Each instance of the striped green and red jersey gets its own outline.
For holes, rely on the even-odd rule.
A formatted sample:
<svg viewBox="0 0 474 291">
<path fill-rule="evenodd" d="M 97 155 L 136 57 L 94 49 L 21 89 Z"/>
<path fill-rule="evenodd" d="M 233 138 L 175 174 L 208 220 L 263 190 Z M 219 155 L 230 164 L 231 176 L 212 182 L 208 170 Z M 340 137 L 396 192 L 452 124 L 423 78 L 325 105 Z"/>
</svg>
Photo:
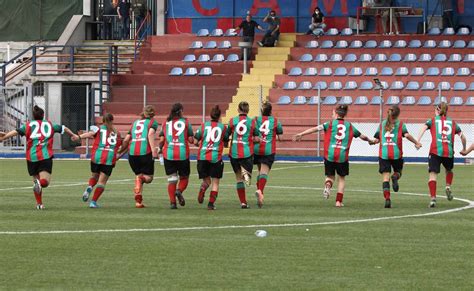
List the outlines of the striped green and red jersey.
<svg viewBox="0 0 474 291">
<path fill-rule="evenodd" d="M 260 142 L 255 144 L 254 150 L 254 154 L 259 155 L 268 155 L 275 154 L 276 150 L 276 143 L 277 135 L 283 134 L 282 124 L 273 116 L 261 116 L 256 118 L 256 127 L 260 134 Z"/>
<path fill-rule="evenodd" d="M 193 132 L 192 127 L 189 121 L 185 118 L 177 118 L 163 123 L 161 131 L 159 135 L 164 137 L 163 157 L 168 160 L 185 160 L 189 159 L 189 146 L 188 137 L 193 137 Z"/>
<path fill-rule="evenodd" d="M 235 117 L 230 120 L 228 126 L 227 130 L 228 136 L 232 138 L 232 141 L 229 152 L 229 156 L 235 159 L 247 158 L 253 155 L 254 146 L 253 137 L 259 135 L 258 131 L 256 127 L 256 123 L 255 119 L 252 119 L 245 114 L 241 114 Z"/>
<path fill-rule="evenodd" d="M 434 154 L 443 157 L 454 157 L 454 152 L 453 147 L 455 134 L 460 134 L 462 131 L 458 124 L 448 117 L 444 116 L 436 116 L 425 123 L 431 133 L 432 140 L 430 150 L 430 154 Z"/>
<path fill-rule="evenodd" d="M 349 122 L 345 121 L 342 119 L 336 119 L 325 123 L 324 122 L 323 126 L 325 134 L 324 139 L 324 156 L 326 160 L 333 162 L 342 163 L 348 161 L 350 148 L 353 138 L 361 135 L 359 131 Z"/>
<path fill-rule="evenodd" d="M 151 153 L 151 149 L 148 137 L 149 130 L 153 128 L 156 132 L 158 128 L 158 122 L 153 119 L 145 118 L 147 119 L 139 119 L 134 122 L 129 132 L 131 136 L 131 140 L 129 148 L 129 155 L 136 156 L 141 156 L 146 155 Z"/>
<path fill-rule="evenodd" d="M 113 131 L 109 131 L 105 125 L 103 125 L 96 129 L 94 139 L 94 143 L 92 148 L 91 157 L 91 161 L 96 164 L 107 165 L 115 165 L 116 161 L 117 155 L 118 150 L 121 144 L 121 139 L 119 135 Z"/>
<path fill-rule="evenodd" d="M 18 134 L 22 136 L 26 136 L 27 145 L 26 152 L 26 159 L 32 162 L 36 162 L 51 158 L 53 157 L 53 147 L 54 133 L 64 133 L 64 126 L 60 125 L 54 124 L 47 120 L 35 120 L 33 121 L 29 121 L 24 125 L 17 129 Z"/>
<path fill-rule="evenodd" d="M 228 141 L 226 126 L 219 122 L 215 121 L 207 121 L 200 126 L 197 130 L 195 134 L 195 138 L 199 141 L 198 160 L 206 160 L 212 163 L 216 163 L 222 159 L 222 154 L 224 146 L 224 142 Z"/>
<path fill-rule="evenodd" d="M 395 160 L 403 158 L 403 138 L 406 133 L 408 133 L 406 125 L 402 122 L 398 120 L 395 121 L 392 131 L 386 131 L 385 126 L 387 121 L 386 120 L 381 123 L 374 136 L 376 138 L 380 141 L 379 152 L 379 158 L 387 160 Z"/>
</svg>

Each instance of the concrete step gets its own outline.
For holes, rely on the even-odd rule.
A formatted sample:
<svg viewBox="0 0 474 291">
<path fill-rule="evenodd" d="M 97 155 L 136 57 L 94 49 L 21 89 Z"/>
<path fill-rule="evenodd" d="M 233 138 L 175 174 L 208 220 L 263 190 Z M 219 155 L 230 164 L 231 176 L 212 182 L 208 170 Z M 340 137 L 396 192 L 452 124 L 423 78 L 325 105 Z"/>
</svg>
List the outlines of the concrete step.
<svg viewBox="0 0 474 291">
<path fill-rule="evenodd" d="M 256 61 L 286 61 L 290 59 L 289 55 L 263 55 L 257 54 L 256 57 Z"/>
<path fill-rule="evenodd" d="M 257 68 L 253 67 L 255 68 L 251 68 L 250 73 L 253 74 L 272 75 L 282 74 L 284 73 L 284 69 L 282 68 Z"/>
<path fill-rule="evenodd" d="M 284 68 L 285 66 L 285 61 L 254 61 L 253 64 L 253 68 Z"/>
<path fill-rule="evenodd" d="M 296 42 L 294 41 L 278 41 L 277 44 L 277 48 L 290 48 L 294 47 Z"/>
<path fill-rule="evenodd" d="M 274 76 L 272 75 L 251 74 L 245 74 L 244 76 L 243 74 L 242 82 L 248 82 L 265 81 L 263 82 L 270 81 L 274 81 Z"/>
<path fill-rule="evenodd" d="M 279 40 L 282 41 L 296 41 L 297 39 L 297 35 L 299 35 L 300 34 L 292 33 L 281 33 L 279 37 Z"/>
<path fill-rule="evenodd" d="M 290 48 L 288 47 L 259 47 L 258 50 L 258 54 L 265 55 L 286 55 L 290 54 Z"/>
<path fill-rule="evenodd" d="M 271 80 L 262 81 L 264 80 L 260 81 L 249 81 L 245 82 L 241 81 L 239 83 L 239 87 L 242 88 L 258 88 L 261 86 L 268 87 L 272 87 L 273 85 L 273 81 Z"/>
</svg>

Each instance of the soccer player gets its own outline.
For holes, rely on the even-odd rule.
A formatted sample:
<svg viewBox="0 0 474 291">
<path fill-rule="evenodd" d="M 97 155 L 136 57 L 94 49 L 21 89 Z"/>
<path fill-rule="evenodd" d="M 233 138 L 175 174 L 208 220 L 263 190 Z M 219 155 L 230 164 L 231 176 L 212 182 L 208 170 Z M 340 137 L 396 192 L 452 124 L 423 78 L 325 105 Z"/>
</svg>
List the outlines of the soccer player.
<svg viewBox="0 0 474 291">
<path fill-rule="evenodd" d="M 135 204 L 136 208 L 144 208 L 142 192 L 143 192 L 143 184 L 148 184 L 153 181 L 154 169 L 154 160 L 157 156 L 157 149 L 155 145 L 155 134 L 158 128 L 158 122 L 153 119 L 155 115 L 155 110 L 153 106 L 148 105 L 144 107 L 144 111 L 140 114 L 141 118 L 134 121 L 130 129 L 123 142 L 123 144 L 119 152 L 120 155 L 128 149 L 129 149 L 129 163 L 136 176 L 134 189 L 135 199 Z"/>
<path fill-rule="evenodd" d="M 201 205 L 204 200 L 206 190 L 211 186 L 210 196 L 208 206 L 208 210 L 215 210 L 215 202 L 217 198 L 219 189 L 219 182 L 223 175 L 224 164 L 222 160 L 222 155 L 224 144 L 228 142 L 228 138 L 226 128 L 220 121 L 221 114 L 221 110 L 218 105 L 212 108 L 210 114 L 211 120 L 204 123 L 198 128 L 195 134 L 195 141 L 197 146 L 199 146 L 197 167 L 199 178 L 203 180 L 198 195 L 198 201 Z"/>
<path fill-rule="evenodd" d="M 183 194 L 188 185 L 190 172 L 189 149 L 189 144 L 194 142 L 192 127 L 188 119 L 183 117 L 183 107 L 181 103 L 175 103 L 172 107 L 169 115 L 165 123 L 163 123 L 160 135 L 160 147 L 163 147 L 164 164 L 166 175 L 168 175 L 168 191 L 171 209 L 177 209 L 176 198 L 181 206 L 185 206 L 185 200 Z"/>
<path fill-rule="evenodd" d="M 91 177 L 89 180 L 89 184 L 83 194 L 82 198 L 84 202 L 88 201 L 94 187 L 96 186 L 92 199 L 88 206 L 91 208 L 97 208 L 100 206 L 96 203 L 104 191 L 108 180 L 115 166 L 118 151 L 121 145 L 121 140 L 120 135 L 113 125 L 114 118 L 112 114 L 108 113 L 103 116 L 103 124 L 99 127 L 95 127 L 90 131 L 79 135 L 79 139 L 93 138 L 94 142 L 91 154 Z"/>
<path fill-rule="evenodd" d="M 459 153 L 464 156 L 465 156 L 469 154 L 470 152 L 474 151 L 474 143 L 472 144 L 471 145 L 471 146 L 465 150 L 463 150 Z"/>
<path fill-rule="evenodd" d="M 239 102 L 238 109 L 239 115 L 231 119 L 229 122 L 227 130 L 227 135 L 232 138 L 229 154 L 231 164 L 236 177 L 236 182 L 237 193 L 241 204 L 241 208 L 245 209 L 249 208 L 246 198 L 245 185 L 249 186 L 251 182 L 251 178 L 253 167 L 253 159 L 254 141 L 258 141 L 259 134 L 256 125 L 256 120 L 249 117 L 247 115 L 249 111 L 249 105 L 246 101 Z"/>
<path fill-rule="evenodd" d="M 382 176 L 383 183 L 382 184 L 383 193 L 385 200 L 385 208 L 391 208 L 390 183 L 390 177 L 392 181 L 393 192 L 398 192 L 399 188 L 398 180 L 401 178 L 404 163 L 403 156 L 403 139 L 404 137 L 414 144 L 417 149 L 421 148 L 422 145 L 415 140 L 408 132 L 406 125 L 398 119 L 400 113 L 400 109 L 397 105 L 393 105 L 388 110 L 386 120 L 381 123 L 374 136 L 375 139 L 369 144 L 375 144 L 380 143 L 379 152 L 379 172 Z M 394 173 L 390 176 L 392 168 Z"/>
<path fill-rule="evenodd" d="M 257 185 L 257 190 L 255 194 L 257 198 L 257 205 L 259 208 L 263 207 L 264 193 L 264 189 L 267 182 L 268 176 L 275 159 L 276 147 L 276 141 L 283 132 L 282 125 L 276 118 L 272 116 L 272 104 L 268 102 L 263 104 L 261 112 L 262 116 L 256 118 L 256 127 L 260 133 L 260 142 L 255 144 L 254 151 L 254 164 L 256 164 L 258 168 Z"/>
<path fill-rule="evenodd" d="M 430 193 L 431 199 L 429 207 L 433 208 L 436 207 L 436 198 L 437 176 L 440 172 L 441 163 L 446 171 L 446 181 L 445 192 L 448 200 L 450 201 L 454 198 L 452 192 L 451 187 L 453 179 L 454 155 L 454 139 L 455 135 L 459 135 L 461 139 L 463 147 L 462 151 L 466 151 L 466 139 L 458 124 L 448 117 L 447 118 L 448 105 L 446 102 L 442 102 L 435 107 L 435 117 L 427 121 L 422 128 L 417 139 L 419 143 L 426 130 L 430 130 L 432 140 L 429 155 L 429 180 L 428 185 Z"/>
<path fill-rule="evenodd" d="M 28 121 L 18 129 L 6 133 L 0 134 L 0 142 L 18 135 L 22 136 L 26 136 L 27 147 L 26 148 L 26 158 L 29 175 L 33 177 L 33 191 L 36 201 L 36 209 L 41 210 L 45 208 L 42 201 L 42 189 L 47 187 L 50 183 L 52 171 L 54 154 L 53 150 L 54 134 L 57 133 L 63 134 L 65 131 L 73 140 L 77 140 L 78 136 L 69 129 L 63 125 L 54 124 L 48 120 L 44 119 L 44 110 L 35 105 L 32 111 L 33 120 Z"/>
<path fill-rule="evenodd" d="M 293 138 L 294 141 L 300 141 L 302 136 L 324 130 L 325 134 L 324 139 L 324 155 L 325 173 L 326 177 L 325 182 L 325 187 L 323 193 L 323 197 L 328 199 L 330 195 L 330 191 L 335 181 L 335 175 L 337 172 L 338 180 L 338 190 L 336 198 L 336 207 L 343 207 L 343 198 L 345 186 L 345 178 L 349 173 L 349 164 L 348 160 L 350 147 L 354 137 L 358 137 L 365 141 L 372 141 L 366 136 L 362 134 L 349 122 L 344 120 L 348 110 L 348 105 L 337 105 L 333 112 L 333 120 L 309 129 L 297 134 Z"/>
</svg>

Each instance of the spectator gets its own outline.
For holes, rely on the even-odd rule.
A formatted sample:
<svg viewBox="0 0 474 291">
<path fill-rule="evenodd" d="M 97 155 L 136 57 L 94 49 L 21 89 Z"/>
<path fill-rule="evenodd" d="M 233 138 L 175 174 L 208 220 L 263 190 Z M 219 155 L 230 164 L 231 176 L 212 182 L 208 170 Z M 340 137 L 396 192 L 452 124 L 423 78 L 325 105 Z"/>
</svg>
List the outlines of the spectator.
<svg viewBox="0 0 474 291">
<path fill-rule="evenodd" d="M 255 28 L 256 28 L 263 31 L 264 30 L 258 23 L 253 20 L 251 15 L 247 14 L 246 19 L 240 23 L 240 25 L 235 28 L 236 31 L 242 29 L 242 41 L 245 42 L 249 42 L 253 45 L 255 34 Z M 248 57 L 250 60 L 252 50 L 250 49 Z M 242 50 L 242 60 L 243 58 L 243 48 Z"/>
<path fill-rule="evenodd" d="M 387 23 L 389 19 L 390 21 L 390 9 L 380 9 L 378 10 L 382 10 L 381 15 L 383 33 L 387 35 L 391 28 L 387 29 Z M 393 3 L 392 5 L 392 0 L 377 0 L 379 1 L 375 1 L 375 3 L 374 7 L 394 7 Z M 396 18 L 397 13 L 396 13 L 395 9 L 392 9 L 393 11 L 392 19 L 393 23 L 393 25 L 395 28 L 395 32 L 398 36 L 399 32 L 398 21 Z M 392 26 L 392 23 L 389 23 L 390 27 Z"/>
<path fill-rule="evenodd" d="M 267 14 L 263 20 L 263 22 L 265 22 L 269 24 L 262 41 L 258 42 L 259 46 L 271 46 L 271 47 L 275 46 L 275 45 L 278 40 L 280 32 L 280 19 L 276 16 L 276 12 L 273 10 Z"/>
<path fill-rule="evenodd" d="M 122 40 L 127 39 L 129 39 L 130 23 L 130 3 L 126 0 L 121 0 L 117 8 L 118 17 L 121 22 L 121 38 Z"/>
<path fill-rule="evenodd" d="M 132 0 L 132 10 L 134 14 L 135 20 L 135 33 L 137 34 L 142 24 L 142 23 L 145 19 L 147 12 L 147 0 Z M 147 27 L 142 27 L 141 30 L 140 35 L 137 37 L 142 38 L 145 33 L 146 33 Z"/>
<path fill-rule="evenodd" d="M 110 1 L 104 1 L 104 11 L 102 19 L 103 23 L 103 34 L 102 38 L 106 40 L 110 40 L 113 39 L 113 33 L 114 31 L 113 26 L 114 20 L 117 15 L 116 12 L 117 6 L 114 6 L 114 2 L 109 0 Z"/>
<path fill-rule="evenodd" d="M 454 8 L 453 1 L 451 0 L 443 0 L 442 2 L 443 16 L 442 14 L 443 25 L 443 29 L 447 28 L 448 27 L 454 28 L 454 15 L 453 17 Z"/>
<path fill-rule="evenodd" d="M 309 29 L 307 33 L 305 34 L 310 35 L 312 34 L 319 35 L 323 34 L 325 27 L 326 29 L 326 25 L 324 22 L 325 18 L 319 7 L 316 7 L 312 16 L 312 21 L 310 25 L 309 24 Z"/>
</svg>

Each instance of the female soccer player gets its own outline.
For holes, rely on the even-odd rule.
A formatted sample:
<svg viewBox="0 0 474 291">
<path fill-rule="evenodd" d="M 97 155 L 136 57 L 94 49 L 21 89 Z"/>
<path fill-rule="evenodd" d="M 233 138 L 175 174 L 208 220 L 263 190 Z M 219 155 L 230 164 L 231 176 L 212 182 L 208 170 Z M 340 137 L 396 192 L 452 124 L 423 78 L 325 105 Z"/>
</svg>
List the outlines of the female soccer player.
<svg viewBox="0 0 474 291">
<path fill-rule="evenodd" d="M 253 159 L 254 141 L 258 141 L 259 134 L 256 125 L 256 121 L 247 116 L 249 109 L 249 105 L 246 101 L 239 102 L 238 109 L 239 115 L 231 119 L 229 122 L 227 130 L 227 136 L 231 137 L 232 141 L 230 146 L 229 155 L 231 164 L 236 177 L 236 182 L 237 193 L 241 204 L 241 208 L 245 209 L 249 208 L 246 198 L 244 180 L 248 187 L 251 182 L 251 177 L 253 166 Z"/>
<path fill-rule="evenodd" d="M 181 103 L 175 103 L 172 107 L 169 115 L 165 123 L 163 123 L 160 135 L 160 147 L 163 146 L 163 152 L 165 171 L 168 176 L 168 191 L 171 209 L 177 209 L 176 198 L 177 198 L 181 206 L 185 206 L 185 200 L 183 194 L 188 185 L 190 172 L 189 149 L 189 143 L 193 143 L 194 140 L 192 127 L 189 121 L 183 117 L 183 107 Z"/>
<path fill-rule="evenodd" d="M 344 120 L 344 118 L 347 114 L 348 110 L 348 105 L 337 105 L 333 112 L 333 120 L 309 129 L 297 134 L 293 138 L 294 141 L 300 141 L 302 136 L 324 130 L 325 134 L 324 139 L 324 155 L 325 173 L 326 177 L 325 182 L 325 187 L 323 193 L 324 198 L 329 199 L 330 191 L 335 180 L 335 175 L 337 172 L 338 178 L 338 192 L 336 198 L 336 207 L 343 207 L 343 199 L 345 184 L 345 176 L 349 175 L 349 164 L 348 160 L 350 147 L 354 137 L 359 137 L 365 141 L 371 141 L 368 137 L 362 134 L 349 122 Z"/>
<path fill-rule="evenodd" d="M 121 145 L 121 140 L 120 135 L 115 128 L 113 124 L 114 118 L 112 114 L 108 113 L 103 116 L 103 123 L 100 127 L 96 127 L 89 132 L 79 135 L 80 139 L 90 138 L 94 139 L 91 155 L 91 177 L 89 180 L 89 184 L 83 194 L 82 198 L 84 202 L 87 202 L 95 185 L 96 187 L 92 199 L 89 205 L 90 208 L 97 208 L 100 206 L 96 203 L 104 191 L 108 180 L 115 166 L 118 151 Z"/>
<path fill-rule="evenodd" d="M 73 140 L 77 140 L 78 136 L 69 129 L 63 125 L 54 124 L 48 120 L 44 119 L 44 110 L 36 105 L 32 109 L 33 120 L 29 121 L 17 129 L 0 135 L 0 142 L 18 135 L 26 137 L 27 146 L 26 151 L 27 166 L 29 175 L 33 177 L 33 190 L 36 201 L 36 209 L 40 210 L 44 209 L 42 198 L 42 188 L 46 188 L 50 183 L 52 171 L 54 154 L 53 149 L 54 133 L 67 133 Z"/>
<path fill-rule="evenodd" d="M 228 138 L 225 126 L 220 121 L 221 111 L 218 105 L 212 108 L 210 114 L 211 120 L 204 123 L 198 128 L 195 134 L 195 141 L 197 146 L 199 146 L 197 167 L 199 178 L 203 180 L 198 195 L 198 203 L 203 204 L 205 193 L 209 186 L 211 186 L 211 191 L 208 206 L 208 210 L 215 210 L 215 206 L 214 204 L 217 198 L 219 189 L 219 182 L 223 175 L 224 164 L 222 160 L 222 155 L 224 143 L 228 142 Z"/>
<path fill-rule="evenodd" d="M 257 198 L 257 205 L 259 208 L 263 207 L 264 194 L 264 190 L 268 177 L 270 171 L 275 158 L 276 146 L 276 141 L 283 132 L 282 125 L 275 117 L 271 116 L 272 112 L 272 104 L 267 102 L 262 105 L 262 116 L 256 118 L 256 127 L 260 133 L 260 142 L 255 144 L 254 151 L 254 164 L 256 164 L 258 168 L 257 185 L 257 190 L 255 194 Z"/>
<path fill-rule="evenodd" d="M 440 172 L 440 166 L 443 165 L 446 171 L 446 183 L 445 190 L 448 201 L 452 201 L 453 197 L 451 187 L 453 179 L 454 155 L 454 139 L 455 135 L 459 135 L 461 139 L 464 152 L 466 149 L 466 139 L 458 124 L 448 117 L 447 118 L 448 105 L 446 102 L 442 102 L 435 107 L 435 117 L 427 121 L 420 131 L 417 141 L 419 143 L 426 130 L 430 129 L 431 136 L 432 140 L 429 155 L 429 181 L 428 183 L 431 199 L 429 207 L 433 208 L 436 207 L 436 198 L 437 176 Z"/>
<path fill-rule="evenodd" d="M 129 132 L 124 139 L 120 154 L 124 152 L 129 148 L 129 163 L 136 176 L 134 189 L 136 208 L 144 208 L 142 193 L 143 189 L 143 183 L 148 184 L 153 181 L 154 169 L 154 160 L 157 156 L 157 149 L 155 145 L 155 134 L 158 128 L 158 123 L 153 118 L 155 114 L 155 110 L 153 106 L 149 105 L 146 106 L 141 114 L 141 118 L 134 121 Z"/>
<path fill-rule="evenodd" d="M 390 185 L 390 177 L 391 179 L 394 192 L 398 192 L 399 188 L 398 180 L 401 178 L 404 163 L 403 156 L 403 136 L 414 144 L 417 149 L 421 148 L 422 145 L 419 143 L 409 134 L 405 124 L 398 119 L 400 113 L 400 109 L 397 105 L 393 105 L 388 110 L 387 115 L 387 119 L 381 123 L 374 136 L 375 139 L 369 144 L 375 144 L 380 143 L 379 152 L 379 172 L 382 176 L 383 183 L 382 185 L 383 193 L 385 200 L 385 208 L 391 208 Z M 392 168 L 394 173 L 390 176 Z"/>
</svg>

